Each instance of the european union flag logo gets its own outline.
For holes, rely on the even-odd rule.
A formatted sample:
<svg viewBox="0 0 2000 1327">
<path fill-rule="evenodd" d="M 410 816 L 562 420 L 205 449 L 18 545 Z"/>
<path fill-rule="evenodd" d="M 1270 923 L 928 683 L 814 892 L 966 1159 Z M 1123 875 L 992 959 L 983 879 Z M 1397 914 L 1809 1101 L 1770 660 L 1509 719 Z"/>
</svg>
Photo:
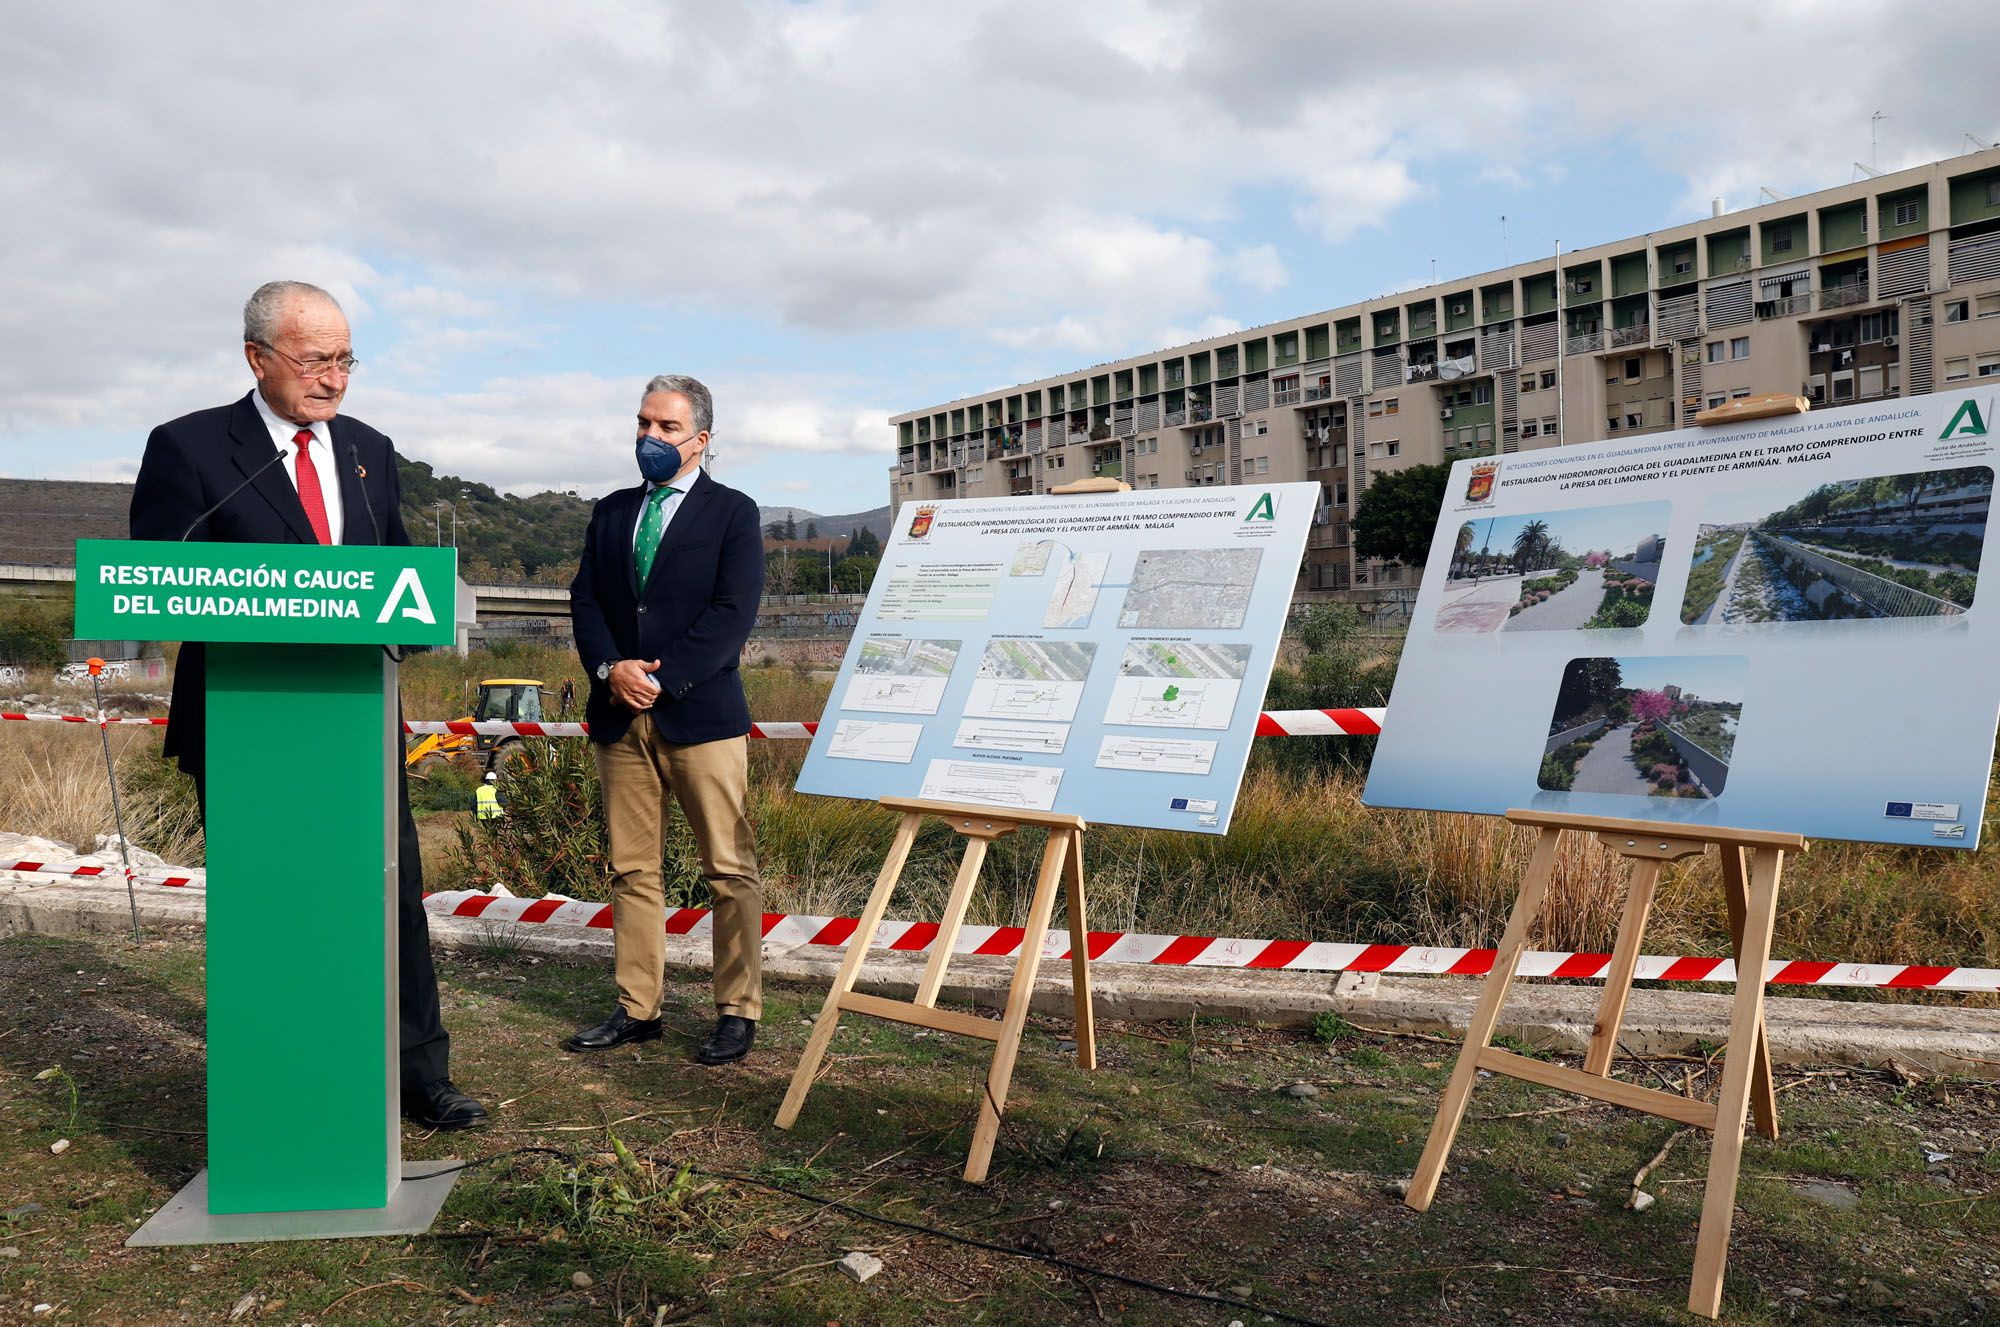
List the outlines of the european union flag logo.
<svg viewBox="0 0 2000 1327">
<path fill-rule="evenodd" d="M 1188 809 L 1188 799 L 1184 797 L 1171 798 L 1170 809 L 1178 811 L 1184 811 Z M 1905 814 L 1908 814 L 1906 807 Z"/>
<path fill-rule="evenodd" d="M 1906 802 L 1888 802 L 1886 808 L 1884 816 L 1894 818 L 1910 818 L 1913 813 L 1913 804 Z"/>
</svg>

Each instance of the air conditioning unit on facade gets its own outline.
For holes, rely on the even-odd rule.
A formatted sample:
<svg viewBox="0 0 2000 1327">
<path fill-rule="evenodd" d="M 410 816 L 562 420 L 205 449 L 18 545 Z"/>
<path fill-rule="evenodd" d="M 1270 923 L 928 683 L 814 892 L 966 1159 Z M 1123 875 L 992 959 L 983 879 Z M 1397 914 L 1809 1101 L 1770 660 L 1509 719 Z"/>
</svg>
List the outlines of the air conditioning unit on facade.
<svg viewBox="0 0 2000 1327">
<path fill-rule="evenodd" d="M 1439 415 L 1440 419 L 1448 420 L 1454 417 L 1454 410 L 1448 407 L 1440 410 Z"/>
<path fill-rule="evenodd" d="M 1897 346 L 1898 342 L 1897 336 L 1892 334 L 1883 337 L 1881 343 L 1884 347 L 1893 348 Z"/>
</svg>

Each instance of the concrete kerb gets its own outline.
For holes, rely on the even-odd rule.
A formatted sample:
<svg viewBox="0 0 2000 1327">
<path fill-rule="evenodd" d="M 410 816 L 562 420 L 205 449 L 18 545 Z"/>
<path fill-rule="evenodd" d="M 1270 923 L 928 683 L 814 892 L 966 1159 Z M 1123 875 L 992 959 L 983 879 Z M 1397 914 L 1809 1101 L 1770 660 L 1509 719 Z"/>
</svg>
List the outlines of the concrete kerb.
<svg viewBox="0 0 2000 1327">
<path fill-rule="evenodd" d="M 1096 1011 L 1105 1019 L 1182 1020 L 1197 1014 L 1240 1023 L 1298 1026 L 1328 1011 L 1363 1029 L 1462 1037 L 1480 989 L 1477 979 L 1101 964 L 1091 968 Z M 1786 1065 L 1882 1067 L 1892 1062 L 1921 1073 L 2000 1078 L 2000 1010 L 1775 997 L 1765 1001 L 1772 1058 Z M 9 882 L 0 877 L 0 937 L 29 932 L 56 934 L 117 933 L 130 927 L 123 883 Z M 1679 1053 L 1726 1041 L 1731 1004 L 1728 994 L 1640 987 L 1633 990 L 1620 1040 L 1624 1049 L 1641 1055 Z M 605 931 L 432 915 L 433 943 L 446 950 L 504 957 L 519 954 L 610 965 L 613 938 Z M 1580 1055 L 1588 1043 L 1601 987 L 1523 981 L 1512 990 L 1498 1030 L 1531 1046 Z M 964 955 L 953 961 L 944 1000 L 996 1013 L 1004 1002 L 1013 960 Z M 843 956 L 840 948 L 796 944 L 766 946 L 765 976 L 812 992 L 826 990 Z M 922 954 L 883 951 L 870 956 L 858 984 L 866 992 L 907 999 L 914 991 L 926 960 Z M 201 925 L 205 917 L 201 892 L 142 887 L 137 898 L 143 925 Z M 1071 1010 L 1068 963 L 1046 962 L 1033 998 L 1034 1009 L 1062 1018 Z M 711 956 L 707 938 L 667 937 L 667 963 L 676 973 L 706 974 Z"/>
</svg>

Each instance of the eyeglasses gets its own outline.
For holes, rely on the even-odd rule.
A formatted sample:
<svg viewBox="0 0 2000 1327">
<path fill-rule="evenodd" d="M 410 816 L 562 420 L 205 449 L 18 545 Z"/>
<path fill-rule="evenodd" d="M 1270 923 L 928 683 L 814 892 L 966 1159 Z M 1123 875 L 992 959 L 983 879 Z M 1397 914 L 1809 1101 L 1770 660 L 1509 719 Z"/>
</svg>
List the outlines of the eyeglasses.
<svg viewBox="0 0 2000 1327">
<path fill-rule="evenodd" d="M 321 379 L 337 373 L 342 376 L 350 375 L 360 362 L 351 355 L 344 355 L 334 358 L 317 358 L 309 360 L 301 360 L 267 343 L 257 343 L 263 348 L 285 360 L 296 368 L 303 379 Z"/>
</svg>

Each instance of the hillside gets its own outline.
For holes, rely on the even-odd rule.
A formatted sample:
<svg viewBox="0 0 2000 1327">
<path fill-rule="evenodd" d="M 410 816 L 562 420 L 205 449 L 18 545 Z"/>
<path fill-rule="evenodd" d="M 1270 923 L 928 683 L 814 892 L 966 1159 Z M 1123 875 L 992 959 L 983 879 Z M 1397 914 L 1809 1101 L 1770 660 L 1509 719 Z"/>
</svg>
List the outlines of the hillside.
<svg viewBox="0 0 2000 1327">
<path fill-rule="evenodd" d="M 549 492 L 523 497 L 502 494 L 485 484 L 435 473 L 427 462 L 400 459 L 404 523 L 414 543 L 451 542 L 454 507 L 462 576 L 469 581 L 566 583 L 573 574 L 593 503 L 564 493 Z"/>
<path fill-rule="evenodd" d="M 760 523 L 768 530 L 773 522 L 794 521 L 798 532 L 798 544 L 808 543 L 807 530 L 809 525 L 816 527 L 817 547 L 824 547 L 827 540 L 844 541 L 857 529 L 869 530 L 881 542 L 887 542 L 890 530 L 890 508 L 886 506 L 858 513 L 822 515 L 801 507 L 759 506 Z"/>
</svg>

